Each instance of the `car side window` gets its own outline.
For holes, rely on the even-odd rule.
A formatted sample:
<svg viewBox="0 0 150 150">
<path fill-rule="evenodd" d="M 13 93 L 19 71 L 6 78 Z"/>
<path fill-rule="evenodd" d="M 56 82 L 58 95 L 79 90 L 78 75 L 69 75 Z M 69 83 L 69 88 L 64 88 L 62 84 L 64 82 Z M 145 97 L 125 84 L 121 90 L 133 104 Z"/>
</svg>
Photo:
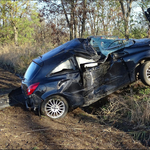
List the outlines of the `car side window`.
<svg viewBox="0 0 150 150">
<path fill-rule="evenodd" d="M 66 61 L 60 64 L 54 69 L 52 71 L 50 74 L 53 75 L 51 74 L 62 73 L 68 73 L 66 72 L 75 70 L 75 67 L 72 61 L 73 60 L 66 60 Z"/>
</svg>

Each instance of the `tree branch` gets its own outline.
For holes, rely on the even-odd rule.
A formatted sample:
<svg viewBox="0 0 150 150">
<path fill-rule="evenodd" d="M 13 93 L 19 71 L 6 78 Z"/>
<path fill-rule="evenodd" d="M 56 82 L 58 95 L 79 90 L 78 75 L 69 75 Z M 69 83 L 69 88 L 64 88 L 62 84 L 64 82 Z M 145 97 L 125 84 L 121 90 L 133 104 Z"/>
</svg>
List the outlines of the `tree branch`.
<svg viewBox="0 0 150 150">
<path fill-rule="evenodd" d="M 123 5 L 123 0 L 119 0 L 119 4 L 120 3 L 123 15 L 123 18 L 126 19 L 125 12 L 124 3 Z"/>
<path fill-rule="evenodd" d="M 70 23 L 68 18 L 67 13 L 64 6 L 63 0 L 61 0 L 61 2 L 63 9 L 66 19 L 68 26 L 70 26 Z"/>
</svg>

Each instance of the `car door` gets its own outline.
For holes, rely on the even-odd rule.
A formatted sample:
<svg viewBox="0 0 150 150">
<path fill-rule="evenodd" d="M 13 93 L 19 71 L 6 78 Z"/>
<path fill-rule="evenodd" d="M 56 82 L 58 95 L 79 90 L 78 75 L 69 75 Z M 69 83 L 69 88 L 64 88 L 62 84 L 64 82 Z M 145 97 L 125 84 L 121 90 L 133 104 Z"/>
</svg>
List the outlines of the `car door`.
<svg viewBox="0 0 150 150">
<path fill-rule="evenodd" d="M 122 86 L 129 83 L 130 81 L 128 69 L 123 59 L 121 58 L 123 57 L 118 58 L 114 57 L 113 53 L 110 57 L 111 63 L 110 67 L 105 77 L 105 84 L 111 86 L 112 86 L 116 89 L 117 89 Z"/>
<path fill-rule="evenodd" d="M 118 59 L 117 59 L 112 55 L 111 54 L 105 62 L 96 63 L 98 64 L 96 65 L 91 67 L 85 67 L 86 63 L 84 66 L 85 71 L 83 73 L 83 80 L 85 91 L 85 95 L 86 99 L 85 103 L 90 104 L 88 103 L 92 103 L 105 96 L 113 92 L 126 84 L 127 84 L 131 81 L 130 80 L 127 68 L 122 58 Z"/>
</svg>

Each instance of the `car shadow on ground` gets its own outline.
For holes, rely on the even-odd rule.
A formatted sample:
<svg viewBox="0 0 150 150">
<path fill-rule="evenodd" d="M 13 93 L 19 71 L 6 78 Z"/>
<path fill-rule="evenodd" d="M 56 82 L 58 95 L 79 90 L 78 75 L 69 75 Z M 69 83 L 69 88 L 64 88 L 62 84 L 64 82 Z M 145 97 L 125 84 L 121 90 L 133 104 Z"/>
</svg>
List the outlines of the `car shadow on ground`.
<svg viewBox="0 0 150 150">
<path fill-rule="evenodd" d="M 7 116 L 8 111 L 7 113 L 6 111 L 6 118 L 11 116 L 11 119 L 9 119 L 9 124 L 12 124 L 10 129 L 6 124 L 5 127 L 5 128 L 9 128 L 11 133 L 10 138 L 11 143 L 9 143 L 3 148 L 13 149 L 17 148 L 22 149 L 22 148 L 29 149 L 34 149 L 38 148 L 43 149 L 64 149 L 63 145 L 59 145 L 56 141 L 55 138 L 59 137 L 60 136 L 57 130 L 56 130 L 50 127 L 52 126 L 46 124 L 46 122 L 44 123 L 41 121 L 47 119 L 44 117 L 39 117 L 36 113 L 32 111 L 28 111 L 25 106 L 24 99 L 21 93 L 20 88 L 17 88 L 17 89 L 10 92 L 9 97 L 9 105 L 14 107 L 9 108 L 12 109 L 14 113 L 12 114 L 9 113 Z M 7 133 L 7 137 L 9 137 L 9 133 Z M 15 137 L 15 138 L 12 138 L 12 134 Z M 19 138 L 18 140 L 17 138 L 18 136 Z M 18 111 L 18 112 L 16 111 L 17 109 Z M 4 110 L 5 111 L 8 109 Z M 23 109 L 23 113 L 22 111 Z M 19 140 L 19 144 L 18 142 Z"/>
<path fill-rule="evenodd" d="M 20 148 L 31 149 L 38 149 L 36 148 L 43 149 L 64 149 L 63 145 L 59 145 L 55 139 L 56 138 L 60 136 L 57 130 L 53 129 L 50 125 L 46 125 L 48 124 L 42 122 L 42 120 L 46 120 L 45 119 L 38 117 L 34 112 L 30 111 L 27 110 L 24 105 L 19 104 L 14 107 L 19 107 L 19 109 L 22 109 L 25 113 L 26 114 L 19 116 L 21 117 L 17 117 L 17 124 L 20 124 L 20 127 L 18 127 L 21 132 L 17 133 L 17 135 L 19 135 L 21 140 L 20 143 Z"/>
</svg>

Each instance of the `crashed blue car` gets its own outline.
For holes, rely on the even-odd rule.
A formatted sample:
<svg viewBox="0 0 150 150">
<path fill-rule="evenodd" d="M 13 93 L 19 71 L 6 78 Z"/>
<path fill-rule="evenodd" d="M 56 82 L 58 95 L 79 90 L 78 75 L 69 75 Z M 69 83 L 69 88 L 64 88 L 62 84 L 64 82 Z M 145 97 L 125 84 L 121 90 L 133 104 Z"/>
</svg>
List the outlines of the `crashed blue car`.
<svg viewBox="0 0 150 150">
<path fill-rule="evenodd" d="M 139 40 L 133 39 L 126 41 L 125 39 L 113 38 L 104 38 L 93 36 L 86 39 L 78 38 L 74 39 L 40 56 L 32 61 L 25 74 L 22 80 L 22 91 L 26 100 L 26 107 L 29 108 L 38 109 L 42 114 L 46 115 L 51 118 L 55 119 L 63 117 L 67 114 L 68 111 L 80 106 L 84 107 L 89 105 L 125 86 L 138 80 L 141 80 L 145 85 L 150 85 L 150 39 L 141 39 Z"/>
</svg>

